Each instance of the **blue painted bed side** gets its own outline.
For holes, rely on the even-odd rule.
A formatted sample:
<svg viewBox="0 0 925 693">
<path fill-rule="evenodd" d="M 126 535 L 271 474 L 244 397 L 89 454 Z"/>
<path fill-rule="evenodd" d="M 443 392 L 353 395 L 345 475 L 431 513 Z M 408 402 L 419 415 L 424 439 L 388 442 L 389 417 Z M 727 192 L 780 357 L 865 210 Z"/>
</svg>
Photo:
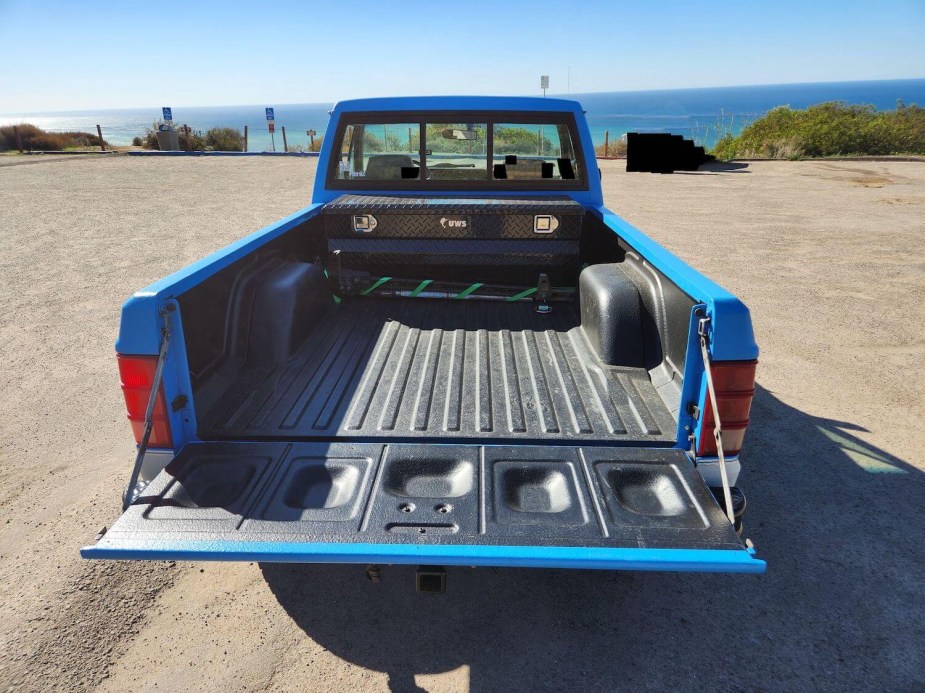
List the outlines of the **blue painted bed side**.
<svg viewBox="0 0 925 693">
<path fill-rule="evenodd" d="M 93 559 L 171 560 L 195 561 L 202 560 L 316 563 L 403 564 L 417 565 L 424 564 L 534 568 L 556 568 L 693 572 L 765 573 L 766 563 L 745 549 L 670 549 L 531 546 L 378 544 L 364 543 L 318 543 L 222 541 L 139 541 L 137 548 L 107 548 L 105 536 L 99 543 L 81 550 L 82 557 Z"/>
<path fill-rule="evenodd" d="M 178 454 L 186 443 L 198 439 L 196 418 L 186 348 L 186 343 L 180 306 L 174 299 L 168 299 L 174 310 L 170 315 L 171 343 L 167 353 L 164 371 L 163 384 L 166 402 L 173 404 L 181 394 L 187 399 L 184 407 L 176 409 L 172 406 L 168 408 L 168 413 L 174 445 L 174 454 Z"/>
<path fill-rule="evenodd" d="M 119 336 L 116 343 L 116 349 L 118 353 L 138 355 L 158 353 L 160 339 L 158 314 L 165 302 L 196 285 L 270 241 L 282 235 L 320 212 L 320 205 L 312 204 L 223 248 L 188 266 L 138 291 L 123 304 Z"/>
<path fill-rule="evenodd" d="M 319 213 L 321 206 L 313 204 L 277 222 L 257 231 L 137 292 L 124 303 L 116 349 L 117 353 L 133 355 L 155 355 L 159 352 L 161 333 L 164 323 L 162 311 L 175 297 Z M 172 404 L 180 394 L 187 397 L 186 406 L 176 410 L 168 408 L 175 454 L 188 442 L 196 439 L 196 422 L 181 312 L 178 304 L 173 300 L 174 311 L 170 316 L 171 343 L 167 353 L 163 375 L 163 384 L 166 401 Z"/>
<path fill-rule="evenodd" d="M 571 113 L 575 118 L 586 167 L 588 190 L 565 191 L 561 193 L 588 207 L 595 207 L 603 204 L 600 178 L 591 136 L 581 105 L 577 101 L 562 99 L 523 97 L 455 96 L 377 98 L 342 101 L 335 105 L 327 131 L 331 136 L 323 139 L 313 191 L 313 203 L 328 203 L 343 194 L 408 195 L 435 197 L 447 197 L 447 191 L 375 190 L 330 190 L 326 188 L 326 175 L 335 144 L 333 136 L 342 115 L 348 113 L 402 111 L 424 113 L 444 111 L 482 111 Z M 497 196 L 512 193 L 488 186 L 483 190 L 467 190 L 456 197 Z M 517 190 L 517 197 L 548 197 L 551 191 L 530 192 Z"/>
<path fill-rule="evenodd" d="M 688 342 L 676 436 L 676 446 L 686 450 L 692 446 L 688 438 L 692 433 L 698 443 L 702 434 L 702 417 L 695 418 L 687 412 L 687 405 L 694 402 L 703 412 L 707 391 L 700 351 L 698 328 L 700 318 L 705 314 L 711 318 L 709 329 L 709 350 L 712 359 L 718 361 L 748 361 L 758 359 L 759 352 L 754 336 L 749 310 L 738 298 L 682 261 L 669 251 L 607 208 L 602 206 L 595 210 L 603 222 L 650 264 L 696 301 L 689 323 Z"/>
<path fill-rule="evenodd" d="M 758 348 L 755 342 L 749 310 L 738 298 L 688 265 L 662 246 L 605 207 L 601 206 L 594 210 L 604 223 L 647 261 L 698 303 L 705 305 L 707 314 L 711 319 L 712 338 L 710 345 L 711 358 L 718 361 L 737 360 L 753 360 L 758 358 Z"/>
</svg>

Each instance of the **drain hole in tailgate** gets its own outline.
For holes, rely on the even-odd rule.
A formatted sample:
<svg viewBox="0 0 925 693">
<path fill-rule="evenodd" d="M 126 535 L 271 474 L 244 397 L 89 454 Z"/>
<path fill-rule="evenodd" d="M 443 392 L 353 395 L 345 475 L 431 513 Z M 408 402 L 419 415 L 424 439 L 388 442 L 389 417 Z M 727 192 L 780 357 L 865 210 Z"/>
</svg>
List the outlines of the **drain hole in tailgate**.
<svg viewBox="0 0 925 693">
<path fill-rule="evenodd" d="M 418 459 L 409 458 L 390 461 L 385 484 L 387 490 L 395 496 L 418 498 L 453 498 L 463 496 L 471 492 L 474 485 L 474 466 L 471 462 L 453 459 Z"/>
<path fill-rule="evenodd" d="M 304 466 L 291 476 L 285 491 L 285 504 L 292 509 L 326 509 L 339 507 L 349 502 L 354 495 L 360 476 L 360 470 L 354 466 L 345 466 L 334 464 L 314 464 Z"/>
<path fill-rule="evenodd" d="M 509 468 L 503 472 L 502 481 L 504 488 L 504 499 L 508 506 L 516 511 L 526 513 L 559 513 L 571 508 L 571 501 L 568 480 L 560 470 L 531 468 L 527 469 Z"/>
<path fill-rule="evenodd" d="M 606 480 L 621 506 L 628 511 L 641 515 L 671 517 L 683 514 L 687 509 L 686 495 L 673 478 L 663 470 L 654 470 L 636 466 L 632 467 L 617 467 L 607 471 Z"/>
</svg>

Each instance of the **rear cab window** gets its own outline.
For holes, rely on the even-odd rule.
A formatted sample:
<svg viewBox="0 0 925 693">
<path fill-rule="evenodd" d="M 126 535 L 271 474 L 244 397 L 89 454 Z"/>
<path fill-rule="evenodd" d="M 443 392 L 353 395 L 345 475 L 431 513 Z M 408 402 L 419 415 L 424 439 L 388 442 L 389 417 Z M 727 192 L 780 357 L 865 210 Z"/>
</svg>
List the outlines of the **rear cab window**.
<svg viewBox="0 0 925 693">
<path fill-rule="evenodd" d="M 465 113 L 390 114 L 343 113 L 335 135 L 334 151 L 328 172 L 328 187 L 341 189 L 422 190 L 434 189 L 561 190 L 588 189 L 574 118 L 568 113 Z"/>
<path fill-rule="evenodd" d="M 570 131 L 565 125 L 545 123 L 495 123 L 493 127 L 493 176 L 498 179 L 540 180 L 576 180 L 579 173 Z"/>
</svg>

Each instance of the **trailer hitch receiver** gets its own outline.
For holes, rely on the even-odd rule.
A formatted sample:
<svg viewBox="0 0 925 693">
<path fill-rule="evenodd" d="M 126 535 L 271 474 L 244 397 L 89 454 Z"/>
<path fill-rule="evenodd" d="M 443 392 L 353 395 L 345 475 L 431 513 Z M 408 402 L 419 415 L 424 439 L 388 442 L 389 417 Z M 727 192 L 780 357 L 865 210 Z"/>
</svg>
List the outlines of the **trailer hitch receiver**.
<svg viewBox="0 0 925 693">
<path fill-rule="evenodd" d="M 444 593 L 446 590 L 446 574 L 445 569 L 441 566 L 419 566 L 416 572 L 416 589 L 418 593 Z"/>
</svg>

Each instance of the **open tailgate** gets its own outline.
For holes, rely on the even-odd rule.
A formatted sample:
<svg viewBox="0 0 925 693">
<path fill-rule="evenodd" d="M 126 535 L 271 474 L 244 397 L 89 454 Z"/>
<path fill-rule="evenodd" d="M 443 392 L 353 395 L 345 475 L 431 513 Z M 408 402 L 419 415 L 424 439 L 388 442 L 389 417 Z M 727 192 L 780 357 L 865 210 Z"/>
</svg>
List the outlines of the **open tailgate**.
<svg viewBox="0 0 925 693">
<path fill-rule="evenodd" d="M 95 545 L 81 549 L 85 559 L 152 559 L 335 563 L 421 564 L 762 573 L 766 564 L 743 545 L 687 456 L 681 450 L 652 448 L 341 443 L 214 442 L 188 444 Z"/>
</svg>

